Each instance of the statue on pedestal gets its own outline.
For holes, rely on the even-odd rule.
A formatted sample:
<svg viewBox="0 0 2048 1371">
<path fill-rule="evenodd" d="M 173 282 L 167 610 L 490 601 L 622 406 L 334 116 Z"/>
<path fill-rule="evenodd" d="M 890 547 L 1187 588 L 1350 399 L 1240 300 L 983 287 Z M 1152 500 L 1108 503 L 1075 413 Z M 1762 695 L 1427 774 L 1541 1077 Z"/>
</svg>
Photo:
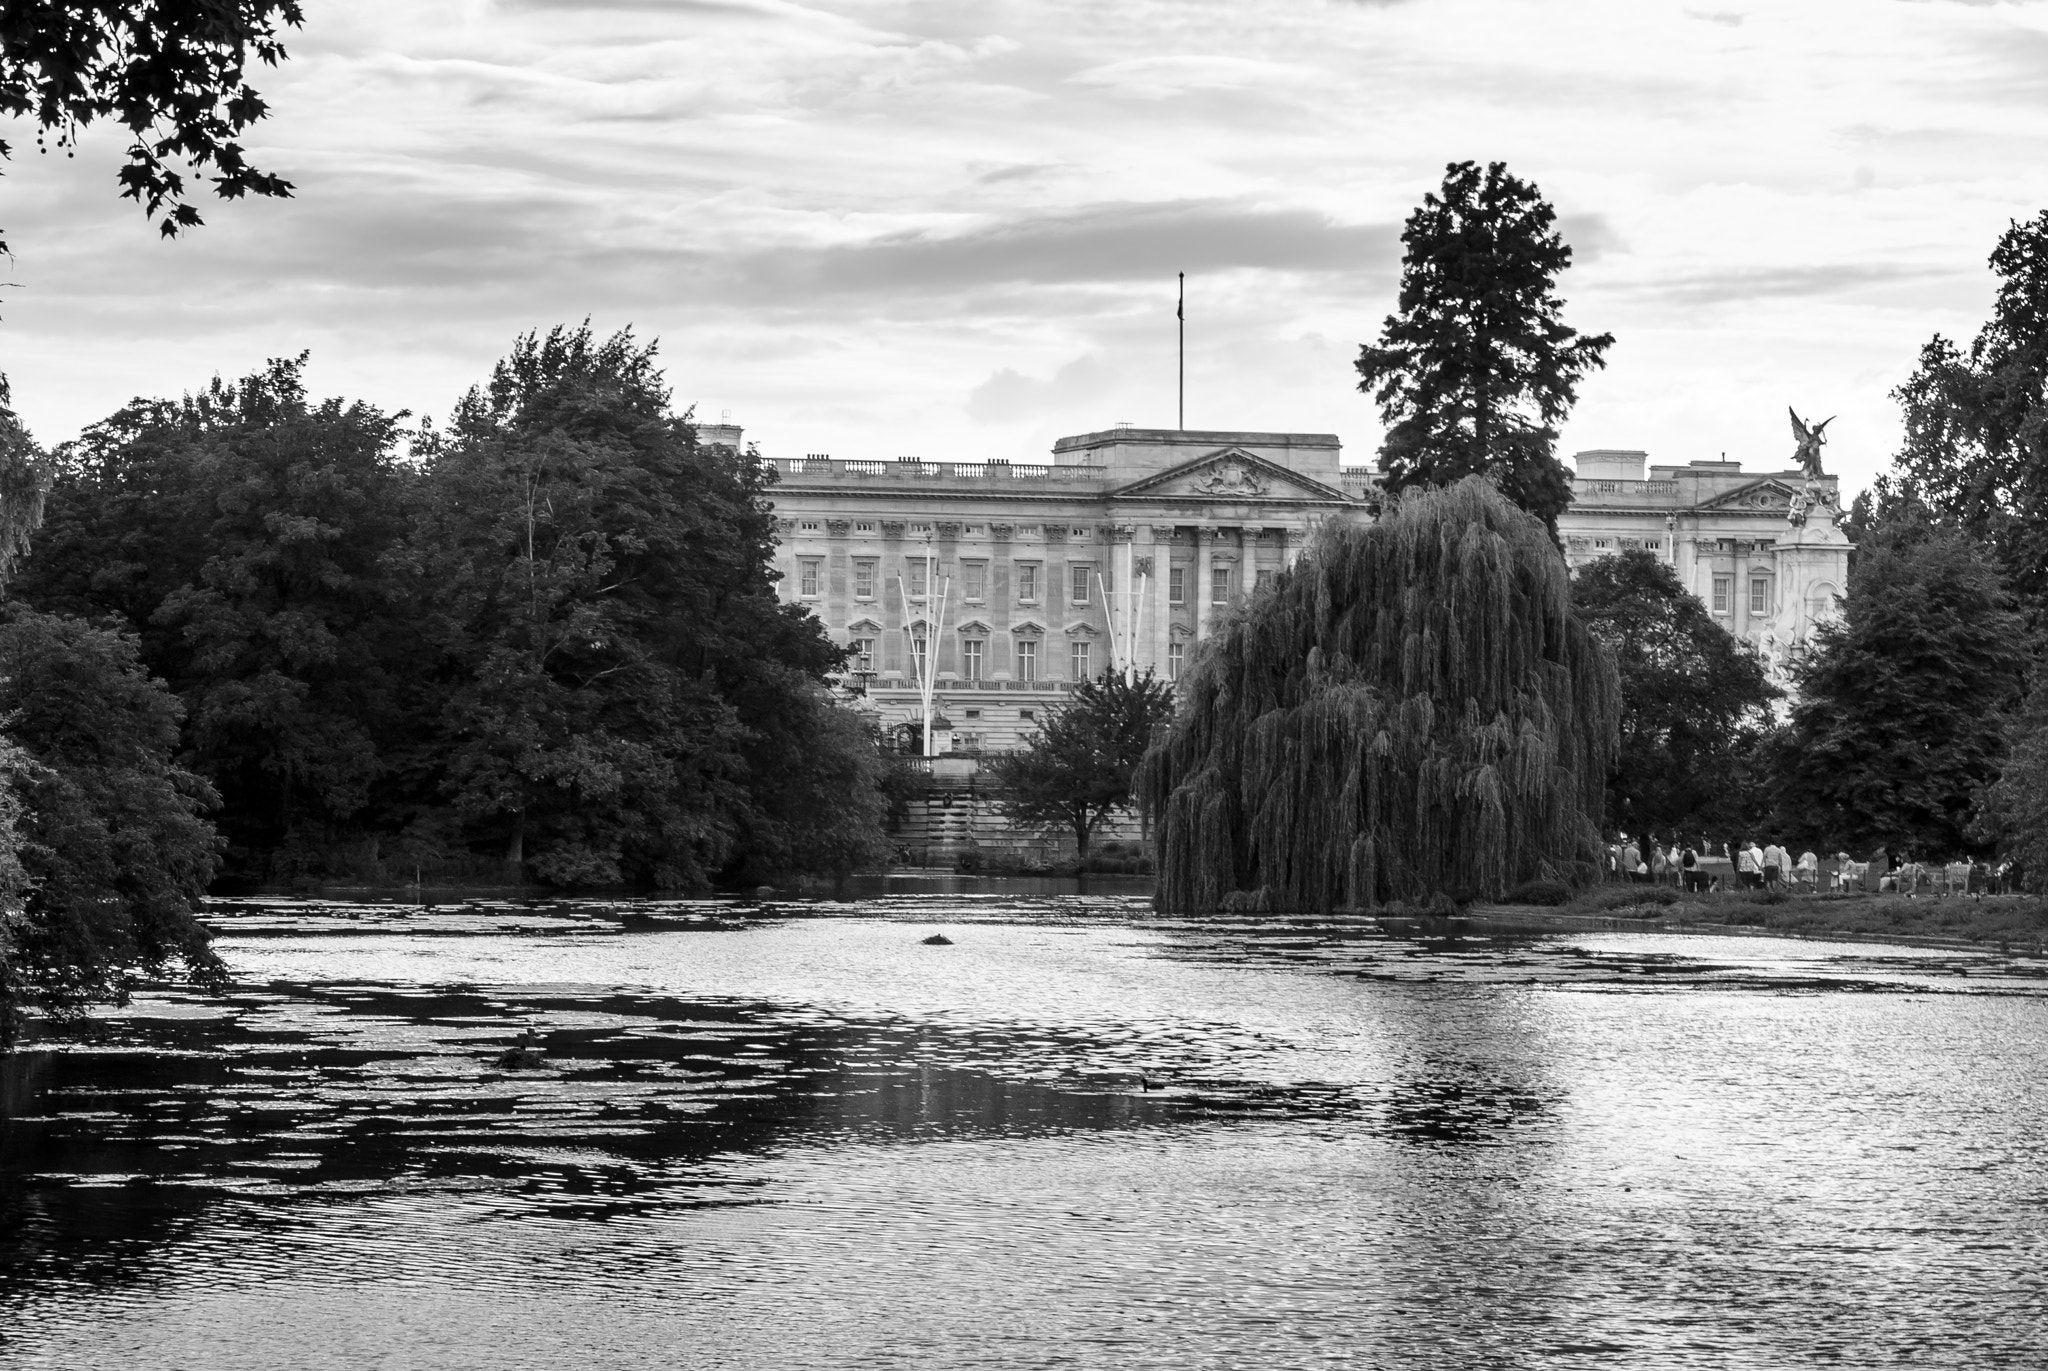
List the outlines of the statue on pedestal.
<svg viewBox="0 0 2048 1371">
<path fill-rule="evenodd" d="M 1800 463 L 1808 480 L 1814 482 L 1824 476 L 1820 460 L 1820 451 L 1825 442 L 1824 430 L 1835 416 L 1810 429 L 1788 405 L 1788 410 L 1796 441 L 1795 457 Z"/>
</svg>

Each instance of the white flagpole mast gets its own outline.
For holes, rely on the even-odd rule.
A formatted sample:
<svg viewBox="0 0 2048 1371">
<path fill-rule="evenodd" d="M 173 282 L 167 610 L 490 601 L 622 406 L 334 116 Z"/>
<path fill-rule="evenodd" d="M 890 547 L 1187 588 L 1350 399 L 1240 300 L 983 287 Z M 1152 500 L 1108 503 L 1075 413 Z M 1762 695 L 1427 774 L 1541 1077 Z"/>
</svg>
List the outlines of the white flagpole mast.
<svg viewBox="0 0 2048 1371">
<path fill-rule="evenodd" d="M 924 653 L 919 655 L 913 617 L 913 601 L 907 590 L 907 577 L 899 580 L 899 593 L 904 605 L 905 630 L 915 679 L 923 711 L 923 740 L 922 755 L 928 758 L 933 755 L 933 722 L 939 640 L 950 579 L 937 593 L 935 613 L 925 622 Z M 926 573 L 924 594 L 917 598 L 927 607 L 931 606 L 934 598 L 932 591 L 936 570 L 934 553 L 928 541 L 923 561 Z"/>
</svg>

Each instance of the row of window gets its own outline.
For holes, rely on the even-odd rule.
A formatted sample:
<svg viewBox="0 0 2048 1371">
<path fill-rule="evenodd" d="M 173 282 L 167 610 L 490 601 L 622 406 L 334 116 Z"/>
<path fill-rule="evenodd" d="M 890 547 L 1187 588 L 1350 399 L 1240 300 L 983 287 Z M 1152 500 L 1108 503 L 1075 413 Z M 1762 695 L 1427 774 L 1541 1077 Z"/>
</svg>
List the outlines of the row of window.
<svg viewBox="0 0 2048 1371">
<path fill-rule="evenodd" d="M 1770 579 L 1766 577 L 1753 577 L 1750 581 L 1749 614 L 1764 615 L 1770 613 Z M 1733 576 L 1714 576 L 1712 580 L 1711 603 L 1713 613 L 1729 614 L 1732 594 Z"/>
<path fill-rule="evenodd" d="M 987 562 L 961 562 L 962 597 L 969 603 L 985 602 L 987 595 Z M 1093 566 L 1073 565 L 1068 568 L 1069 602 L 1079 605 L 1091 603 L 1097 579 Z M 876 597 L 879 566 L 875 559 L 855 559 L 853 566 L 853 595 L 856 600 L 871 600 Z M 798 558 L 798 594 L 802 599 L 822 596 L 823 558 Z M 1013 566 L 1018 603 L 1033 604 L 1039 600 L 1039 563 L 1018 563 Z M 908 595 L 921 599 L 929 593 L 928 566 L 919 559 L 905 564 L 905 581 Z M 1211 604 L 1228 604 L 1233 583 L 1233 567 L 1215 566 L 1211 573 Z M 1168 573 L 1168 602 L 1177 605 L 1187 603 L 1187 566 L 1172 566 Z M 1274 574 L 1270 568 L 1257 571 L 1256 586 L 1267 586 Z"/>
<path fill-rule="evenodd" d="M 1066 526 L 1066 536 L 1069 541 L 1086 541 L 1092 537 L 1092 529 L 1087 526 Z M 928 537 L 934 535 L 934 525 L 928 522 L 910 522 L 907 527 L 911 537 Z M 878 522 L 870 520 L 857 520 L 851 525 L 854 535 L 875 535 L 878 531 Z M 969 523 L 962 526 L 961 535 L 966 538 L 986 537 L 988 532 L 987 524 Z M 799 532 L 816 534 L 824 531 L 824 520 L 803 519 L 798 521 Z M 1015 534 L 1025 538 L 1036 538 L 1041 532 L 1040 524 L 1015 525 Z"/>
<path fill-rule="evenodd" d="M 984 681 L 988 654 L 987 639 L 976 636 L 961 637 L 960 678 L 967 681 Z M 1034 682 L 1044 679 L 1040 673 L 1039 641 L 1021 638 L 1014 643 L 1015 663 L 1014 679 L 1020 682 Z M 1084 681 L 1092 678 L 1092 643 L 1076 640 L 1069 645 L 1069 680 Z M 872 675 L 877 669 L 877 640 L 869 636 L 852 639 L 852 670 Z M 914 672 L 921 677 L 927 669 L 927 636 L 920 631 L 912 633 L 910 643 Z M 1178 679 L 1185 660 L 1185 643 L 1176 640 L 1168 645 L 1167 678 Z"/>
</svg>

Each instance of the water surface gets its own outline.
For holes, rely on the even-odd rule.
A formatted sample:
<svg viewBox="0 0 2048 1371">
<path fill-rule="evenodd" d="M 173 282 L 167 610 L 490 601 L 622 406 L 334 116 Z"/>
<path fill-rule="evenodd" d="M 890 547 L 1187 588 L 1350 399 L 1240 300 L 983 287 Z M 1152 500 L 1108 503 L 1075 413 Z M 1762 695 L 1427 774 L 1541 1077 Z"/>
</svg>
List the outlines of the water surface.
<svg viewBox="0 0 2048 1371">
<path fill-rule="evenodd" d="M 103 1021 L 98 1039 L 25 1052 L 8 1070 L 0 1160 L 0 1363 L 36 1367 L 987 1367 L 2039 1365 L 2048 1339 L 2048 1006 L 2040 961 L 1871 946 L 1638 934 L 1407 941 L 1348 921 L 1160 921 L 1137 896 L 898 889 L 847 904 L 383 905 L 283 900 L 224 903 L 213 915 L 238 985 L 223 997 L 156 991 Z M 530 1024 L 547 1045 L 543 1071 L 506 1071 L 497 1054 Z"/>
</svg>

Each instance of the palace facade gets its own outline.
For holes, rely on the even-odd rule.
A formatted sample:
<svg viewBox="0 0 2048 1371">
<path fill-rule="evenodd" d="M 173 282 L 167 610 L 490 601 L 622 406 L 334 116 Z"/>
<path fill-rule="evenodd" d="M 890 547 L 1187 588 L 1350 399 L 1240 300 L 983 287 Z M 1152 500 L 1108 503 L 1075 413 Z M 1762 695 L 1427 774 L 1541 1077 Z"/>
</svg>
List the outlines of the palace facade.
<svg viewBox="0 0 2048 1371">
<path fill-rule="evenodd" d="M 1326 519 L 1364 517 L 1367 475 L 1341 468 L 1339 440 L 1326 434 L 1141 429 L 1125 427 L 1060 439 L 1047 463 L 841 460 L 822 455 L 772 459 L 781 479 L 771 493 L 778 519 L 783 597 L 813 607 L 838 641 L 854 649 L 851 671 L 889 728 L 903 728 L 924 718 L 916 674 L 926 652 L 936 653 L 935 751 L 1009 750 L 1036 728 L 1039 712 L 1073 684 L 1127 664 L 1176 679 L 1222 607 L 1290 564 Z M 738 442 L 737 430 L 700 431 L 709 440 Z"/>
<path fill-rule="evenodd" d="M 1837 525 L 1840 514 L 1839 481 L 1834 475 L 1808 478 L 1800 468 L 1745 473 L 1738 461 L 1694 461 L 1684 466 L 1649 464 L 1645 451 L 1603 450 L 1576 454 L 1573 505 L 1559 522 L 1568 564 L 1574 567 L 1630 547 L 1646 549 L 1672 565 L 1680 580 L 1732 634 L 1757 646 L 1777 683 L 1787 685 L 1790 662 L 1819 624 L 1837 616 L 1837 599 L 1846 589 L 1851 543 Z"/>
<path fill-rule="evenodd" d="M 1342 466 L 1335 435 L 1120 428 L 1059 439 L 1046 463 L 773 457 L 782 598 L 812 607 L 837 641 L 854 650 L 849 675 L 904 746 L 921 745 L 921 673 L 934 679 L 935 752 L 1008 751 L 1035 729 L 1041 711 L 1075 683 L 1128 664 L 1174 680 L 1231 601 L 1291 564 L 1325 521 L 1371 518 L 1378 494 L 1371 468 Z M 1648 466 L 1642 451 L 1578 453 L 1572 506 L 1559 526 L 1571 566 L 1637 546 L 1665 560 L 1731 632 L 1756 644 L 1778 675 L 1815 625 L 1831 616 L 1846 579 L 1849 542 L 1835 525 L 1839 507 L 1835 477 L 1809 481 L 1799 470 L 1743 473 L 1738 462 Z M 701 439 L 739 446 L 738 427 L 702 425 Z"/>
</svg>

